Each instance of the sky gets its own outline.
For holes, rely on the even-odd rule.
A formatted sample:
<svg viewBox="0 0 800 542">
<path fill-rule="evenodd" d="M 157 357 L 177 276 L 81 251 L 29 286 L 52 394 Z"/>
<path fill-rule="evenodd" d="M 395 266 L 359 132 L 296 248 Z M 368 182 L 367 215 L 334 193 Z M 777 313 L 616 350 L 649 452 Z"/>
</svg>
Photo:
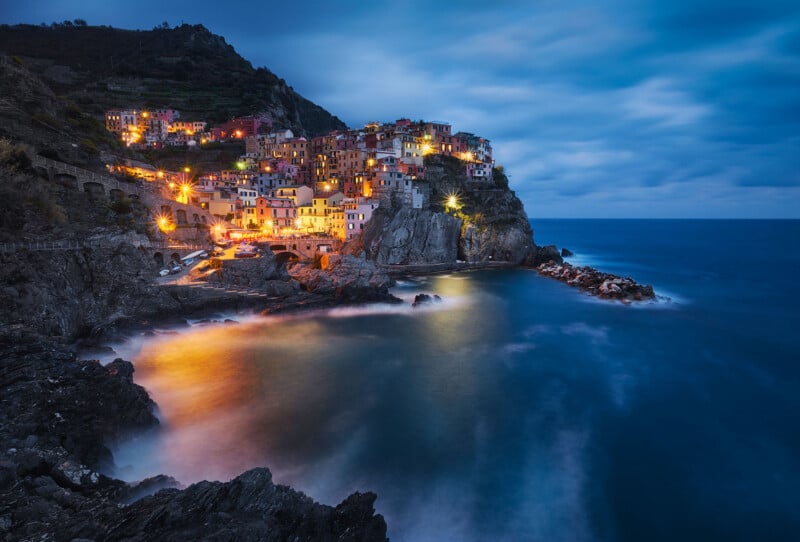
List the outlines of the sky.
<svg viewBox="0 0 800 542">
<path fill-rule="evenodd" d="M 159 24 L 201 24 L 220 35 L 256 67 L 266 66 L 302 95 L 332 112 L 351 127 L 403 118 L 450 121 L 454 130 L 476 133 L 491 140 L 497 164 L 503 166 L 531 218 L 800 218 L 800 1 L 768 0 L 673 1 L 622 0 L 592 1 L 459 1 L 327 2 L 296 0 L 290 2 L 185 0 L 121 2 L 109 0 L 0 0 L 0 23 L 48 23 L 81 18 L 91 24 L 148 30 Z"/>
</svg>

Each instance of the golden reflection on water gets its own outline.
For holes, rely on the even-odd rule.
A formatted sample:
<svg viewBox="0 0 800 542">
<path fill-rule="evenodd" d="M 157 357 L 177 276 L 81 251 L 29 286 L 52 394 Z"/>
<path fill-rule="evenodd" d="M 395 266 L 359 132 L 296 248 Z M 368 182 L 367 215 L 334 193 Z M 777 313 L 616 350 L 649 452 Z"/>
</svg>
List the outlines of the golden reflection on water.
<svg viewBox="0 0 800 542">
<path fill-rule="evenodd" d="M 298 391 L 307 387 L 308 361 L 319 357 L 323 351 L 320 345 L 322 335 L 313 322 L 294 321 L 268 326 L 263 324 L 207 326 L 146 343 L 136 359 L 136 381 L 146 388 L 157 404 L 166 428 L 158 452 L 162 467 L 180 480 L 226 479 L 246 469 L 265 464 L 264 451 L 270 449 L 271 434 L 285 433 L 286 416 L 297 408 L 303 394 Z M 325 382 L 313 382 L 314 387 L 323 387 Z"/>
<path fill-rule="evenodd" d="M 226 480 L 252 467 L 269 466 L 278 481 L 302 488 L 330 477 L 331 463 L 342 469 L 355 468 L 357 457 L 384 446 L 386 423 L 394 424 L 389 438 L 414 441 L 423 455 L 457 446 L 471 446 L 467 441 L 456 445 L 457 435 L 471 434 L 474 411 L 480 407 L 479 390 L 493 389 L 496 384 L 486 368 L 491 364 L 491 340 L 506 323 L 481 312 L 485 299 L 475 294 L 470 280 L 442 276 L 432 281 L 428 291 L 440 294 L 445 301 L 416 309 L 393 309 L 374 318 L 368 307 L 346 317 L 318 315 L 263 319 L 248 324 L 204 326 L 146 342 L 135 361 L 137 382 L 146 388 L 157 404 L 166 427 L 156 442 L 157 472 L 166 472 L 185 483 L 206 479 Z M 396 465 L 406 465 L 406 459 L 395 456 Z"/>
</svg>

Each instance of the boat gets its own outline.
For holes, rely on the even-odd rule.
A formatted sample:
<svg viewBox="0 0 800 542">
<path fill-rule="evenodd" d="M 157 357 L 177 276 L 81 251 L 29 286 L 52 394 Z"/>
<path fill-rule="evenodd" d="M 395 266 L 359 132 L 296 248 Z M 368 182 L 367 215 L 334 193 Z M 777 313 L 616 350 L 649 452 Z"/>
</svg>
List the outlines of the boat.
<svg viewBox="0 0 800 542">
<path fill-rule="evenodd" d="M 257 256 L 257 247 L 247 243 L 242 242 L 236 249 L 234 253 L 234 258 L 251 258 Z"/>
</svg>

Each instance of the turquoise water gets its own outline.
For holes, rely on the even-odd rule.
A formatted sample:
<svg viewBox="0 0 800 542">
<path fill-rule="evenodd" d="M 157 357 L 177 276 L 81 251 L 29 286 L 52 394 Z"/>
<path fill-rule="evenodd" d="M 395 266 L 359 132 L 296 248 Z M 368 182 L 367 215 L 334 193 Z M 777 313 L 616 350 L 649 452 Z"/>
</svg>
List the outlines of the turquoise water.
<svg viewBox="0 0 800 542">
<path fill-rule="evenodd" d="M 555 243 L 575 251 L 575 263 L 586 263 L 654 285 L 660 301 L 632 306 L 600 301 L 527 270 L 479 272 L 401 282 L 395 293 L 408 300 L 421 291 L 440 294 L 445 302 L 424 309 L 379 305 L 276 318 L 249 318 L 234 326 L 196 326 L 177 335 L 148 340 L 135 357 L 136 378 L 158 402 L 166 428 L 152 441 L 122 446 L 116 458 L 129 478 L 165 471 L 183 481 L 227 479 L 252 466 L 270 466 L 276 480 L 302 490 L 323 503 L 334 504 L 356 489 L 378 492 L 377 510 L 386 516 L 391 540 L 794 540 L 800 531 L 800 295 L 795 281 L 800 265 L 800 221 L 680 221 L 544 220 L 532 222 L 538 244 Z"/>
</svg>

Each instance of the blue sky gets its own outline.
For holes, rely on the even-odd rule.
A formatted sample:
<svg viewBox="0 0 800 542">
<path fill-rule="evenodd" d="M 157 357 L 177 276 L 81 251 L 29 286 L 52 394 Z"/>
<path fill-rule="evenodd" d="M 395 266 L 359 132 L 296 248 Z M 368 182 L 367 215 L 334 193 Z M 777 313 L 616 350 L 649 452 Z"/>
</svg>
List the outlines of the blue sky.
<svg viewBox="0 0 800 542">
<path fill-rule="evenodd" d="M 302 94 L 356 127 L 372 120 L 390 121 L 401 117 L 449 121 L 455 129 L 477 133 L 492 140 L 497 164 L 503 164 L 530 217 L 800 217 L 800 2 L 795 1 L 571 1 L 351 2 L 224 2 L 202 0 L 117 2 L 113 1 L 31 0 L 1 7 L 0 23 L 37 23 L 83 18 L 91 25 L 106 24 L 123 28 L 149 29 L 163 22 L 201 24 L 221 35 L 255 66 L 267 66 Z"/>
</svg>

